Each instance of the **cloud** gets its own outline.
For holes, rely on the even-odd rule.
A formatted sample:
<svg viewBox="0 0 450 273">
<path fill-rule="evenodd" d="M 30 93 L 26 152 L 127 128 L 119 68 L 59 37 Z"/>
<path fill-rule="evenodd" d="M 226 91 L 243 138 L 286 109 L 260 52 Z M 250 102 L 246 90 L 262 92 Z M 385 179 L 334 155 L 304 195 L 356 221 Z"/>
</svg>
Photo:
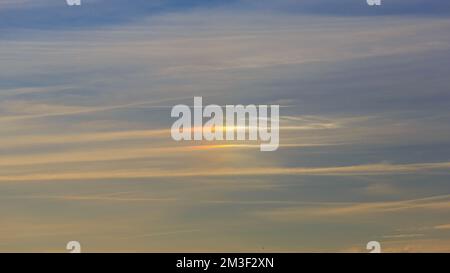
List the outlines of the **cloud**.
<svg viewBox="0 0 450 273">
<path fill-rule="evenodd" d="M 45 0 L 38 1 L 28 0 L 2 0 L 0 3 L 0 12 L 2 8 L 3 9 L 16 9 L 25 8 L 36 7 L 46 5 L 55 1 Z M 64 1 L 66 0 L 62 0 L 60 1 Z"/>
<path fill-rule="evenodd" d="M 285 250 L 329 250 L 359 243 L 374 235 L 398 236 L 423 233 L 424 238 L 386 238 L 390 249 L 399 249 L 409 243 L 414 247 L 432 249 L 431 242 L 420 241 L 434 231 L 445 243 L 445 229 L 430 228 L 423 231 L 396 231 L 407 225 L 440 226 L 448 210 L 449 141 L 448 84 L 449 20 L 443 16 L 420 16 L 438 9 L 431 3 L 421 12 L 421 1 L 388 3 L 381 9 L 368 8 L 362 0 L 354 10 L 355 1 L 269 1 L 226 2 L 196 1 L 181 5 L 181 1 L 87 1 L 81 9 L 66 8 L 64 1 L 36 7 L 23 5 L 0 10 L 0 51 L 4 57 L 0 69 L 0 214 L 9 227 L 0 227 L 3 242 L 0 249 L 28 250 L 59 249 L 61 242 L 77 236 L 95 250 L 142 251 L 191 249 L 214 250 L 268 249 Z M 176 103 L 191 103 L 194 95 L 203 96 L 209 104 L 282 104 L 281 149 L 274 153 L 261 154 L 254 143 L 174 143 L 170 137 L 170 107 Z M 166 232 L 201 230 L 185 236 L 159 236 Z M 395 13 L 385 16 L 395 5 L 398 9 Z M 92 194 L 106 189 L 114 193 Z M 354 16 L 368 13 L 379 16 Z"/>
<path fill-rule="evenodd" d="M 269 8 L 286 12 L 288 11 L 301 14 L 319 14 L 347 16 L 394 15 L 418 15 L 422 14 L 443 15 L 450 13 L 450 4 L 445 0 L 409 0 L 383 1 L 381 7 L 374 8 L 367 5 L 366 1 L 342 0 L 338 1 L 330 0 L 304 0 L 300 1 L 290 0 L 283 0 L 274 2 L 269 0 L 247 0 L 242 2 L 250 5 L 250 6 L 269 9 Z"/>
<path fill-rule="evenodd" d="M 180 98 L 168 99 L 148 101 L 142 101 L 123 104 L 119 105 L 103 106 L 94 107 L 72 106 L 49 104 L 41 104 L 22 101 L 14 101 L 16 102 L 7 101 L 1 102 L 0 107 L 2 106 L 1 110 L 5 112 L 13 112 L 13 114 L 4 116 L 0 118 L 0 122 L 5 121 L 17 121 L 29 119 L 33 119 L 65 116 L 87 114 L 92 114 L 97 112 L 117 110 L 138 107 L 152 107 L 152 106 L 160 108 L 160 103 L 176 100 L 179 100 Z M 20 115 L 14 114 L 17 111 L 21 111 Z"/>
<path fill-rule="evenodd" d="M 297 221 L 301 219 L 314 217 L 318 218 L 329 217 L 351 217 L 366 216 L 373 217 L 374 214 L 393 214 L 406 211 L 416 211 L 420 210 L 437 211 L 448 211 L 450 208 L 450 195 L 442 195 L 416 199 L 397 201 L 375 202 L 345 203 L 341 203 L 337 202 L 333 203 L 322 202 L 307 204 L 302 207 L 291 207 L 271 210 L 263 212 L 258 212 L 257 215 L 276 221 Z"/>
<path fill-rule="evenodd" d="M 443 225 L 438 225 L 434 227 L 435 229 L 440 230 L 446 230 L 450 229 L 450 224 L 441 224 Z"/>
<path fill-rule="evenodd" d="M 426 235 L 424 234 L 394 234 L 392 235 L 383 235 L 382 237 L 386 239 L 395 239 L 412 238 L 423 237 Z"/>
<path fill-rule="evenodd" d="M 215 177 L 238 176 L 269 176 L 285 175 L 289 176 L 294 175 L 346 176 L 363 175 L 411 174 L 412 173 L 419 173 L 423 174 L 435 171 L 448 172 L 450 169 L 450 162 L 440 162 L 438 163 L 402 164 L 378 164 L 362 165 L 339 167 L 305 168 L 223 168 L 203 170 L 193 169 L 195 170 L 178 169 L 177 171 L 169 170 L 165 170 L 160 168 L 143 170 L 119 170 L 83 172 L 67 172 L 37 173 L 21 175 L 0 176 L 0 182 L 52 181 L 59 180 L 86 180 L 109 179 L 121 179 L 183 177 Z M 84 160 L 94 162 L 100 160 L 85 153 L 86 159 Z M 48 161 L 56 163 L 60 160 L 64 160 L 63 157 L 58 157 Z M 75 157 L 65 162 L 75 162 L 81 160 Z M 29 162 L 29 164 L 39 164 L 39 159 L 30 159 L 35 162 Z M 5 160 L 2 165 L 15 165 Z M 172 150 L 177 152 L 177 147 Z M 164 150 L 164 148 L 155 148 L 159 149 Z M 180 153 L 182 150 L 178 149 Z M 112 158 L 106 158 L 111 160 Z"/>
<path fill-rule="evenodd" d="M 33 135 L 24 137 L 6 138 L 2 138 L 2 144 L 10 148 L 16 148 L 20 147 L 46 145 L 71 144 L 76 143 L 99 142 L 118 141 L 138 139 L 145 139 L 166 138 L 170 133 L 169 129 L 156 129 L 152 130 L 144 130 L 99 132 L 85 133 L 71 134 L 49 135 Z"/>
<path fill-rule="evenodd" d="M 53 195 L 45 196 L 17 196 L 1 198 L 5 200 L 7 199 L 11 200 L 13 199 L 20 200 L 51 200 L 55 201 L 86 202 L 170 202 L 177 201 L 177 198 L 158 198 L 144 197 L 128 196 L 130 195 L 129 191 L 124 193 L 103 194 L 93 195 L 71 195 L 51 196 Z"/>
<path fill-rule="evenodd" d="M 0 16 L 2 20 L 0 23 L 0 28 L 5 29 L 27 28 L 30 29 L 51 29 L 55 30 L 68 29 L 97 27 L 130 23 L 140 18 L 160 14 L 177 11 L 186 11 L 191 9 L 200 7 L 207 8 L 214 6 L 220 6 L 223 1 L 215 0 L 191 0 L 187 1 L 171 0 L 167 1 L 159 0 L 148 1 L 146 0 L 135 0 L 131 2 L 124 0 L 82 0 L 82 5 L 78 7 L 70 7 L 66 4 L 66 0 L 42 0 L 38 1 L 24 0 L 13 1 L 9 0 L 3 1 L 0 4 Z"/>
<path fill-rule="evenodd" d="M 175 12 L 185 12 L 195 9 L 212 10 L 216 11 L 220 9 L 230 11 L 234 13 L 243 11 L 250 12 L 267 12 L 281 14 L 337 16 L 422 15 L 447 15 L 450 11 L 450 6 L 446 0 L 399 0 L 386 2 L 380 7 L 374 8 L 367 5 L 365 0 L 343 0 L 339 1 L 329 0 L 304 0 L 300 1 L 284 0 L 274 1 L 262 0 L 234 0 L 230 1 L 208 0 L 197 0 L 181 1 L 177 0 L 159 1 L 136 0 L 132 2 L 124 0 L 83 0 L 83 6 L 76 8 L 71 8 L 66 6 L 65 0 L 50 1 L 46 0 L 35 1 L 27 0 L 21 0 L 15 1 L 7 0 L 0 3 L 0 16 L 3 20 L 0 24 L 0 28 L 66 29 L 70 29 L 83 27 L 88 28 L 95 26 L 104 26 L 124 24 L 143 18 Z"/>
</svg>

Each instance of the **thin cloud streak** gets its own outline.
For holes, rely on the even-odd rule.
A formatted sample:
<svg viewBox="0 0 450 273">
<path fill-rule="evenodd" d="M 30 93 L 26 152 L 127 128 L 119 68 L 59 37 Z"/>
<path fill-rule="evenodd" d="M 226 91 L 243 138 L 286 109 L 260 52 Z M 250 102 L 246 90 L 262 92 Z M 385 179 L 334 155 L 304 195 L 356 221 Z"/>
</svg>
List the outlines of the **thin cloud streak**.
<svg viewBox="0 0 450 273">
<path fill-rule="evenodd" d="M 341 176 L 379 175 L 396 174 L 428 173 L 435 171 L 439 171 L 450 172 L 450 162 L 440 162 L 438 163 L 400 164 L 378 164 L 360 165 L 340 167 L 312 168 L 230 168 L 207 170 L 180 170 L 176 171 L 159 169 L 137 170 L 110 171 L 74 173 L 69 172 L 53 173 L 38 173 L 23 175 L 0 176 L 0 182 L 54 181 L 61 180 L 86 180 L 109 179 L 157 178 L 184 177 L 215 177 L 238 176 L 251 176 L 290 175 L 294 176 L 299 175 Z"/>
<path fill-rule="evenodd" d="M 98 112 L 109 111 L 130 108 L 138 107 L 142 106 L 149 107 L 162 107 L 159 105 L 155 105 L 163 102 L 184 100 L 182 99 L 192 98 L 190 97 L 180 97 L 176 98 L 170 98 L 166 99 L 136 102 L 122 104 L 109 106 L 89 107 L 70 107 L 70 109 L 66 111 L 51 113 L 34 114 L 26 115 L 5 116 L 0 118 L 0 122 L 7 122 L 25 120 L 43 118 L 58 117 L 75 115 L 86 114 L 90 114 Z M 168 105 L 163 107 L 169 107 Z"/>
<path fill-rule="evenodd" d="M 355 217 L 365 215 L 396 213 L 407 211 L 413 211 L 424 210 L 437 211 L 442 210 L 446 211 L 450 209 L 450 195 L 442 195 L 422 198 L 398 201 L 374 202 L 346 203 L 319 203 L 315 205 L 308 205 L 301 207 L 292 207 L 268 210 L 263 212 L 256 212 L 256 216 L 267 218 L 276 221 L 297 221 L 301 219 L 315 217 Z"/>
</svg>

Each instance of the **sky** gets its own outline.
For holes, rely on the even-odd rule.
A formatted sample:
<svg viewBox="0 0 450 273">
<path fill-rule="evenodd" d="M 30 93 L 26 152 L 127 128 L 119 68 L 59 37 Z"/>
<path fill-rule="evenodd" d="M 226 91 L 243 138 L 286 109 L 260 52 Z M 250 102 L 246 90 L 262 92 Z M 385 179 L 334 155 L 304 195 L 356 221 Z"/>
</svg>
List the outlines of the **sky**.
<svg viewBox="0 0 450 273">
<path fill-rule="evenodd" d="M 79 241 L 84 252 L 366 252 L 367 241 L 380 241 L 383 252 L 450 252 L 450 49 L 450 3 L 445 0 L 384 0 L 381 7 L 370 7 L 362 0 L 297 0 L 168 1 L 82 0 L 81 7 L 70 7 L 62 0 L 0 0 L 0 252 L 66 252 L 66 242 Z M 202 96 L 205 104 L 280 104 L 280 148 L 274 152 L 261 152 L 256 143 L 173 141 L 170 135 L 171 108 L 178 104 L 192 105 L 194 96 Z"/>
</svg>

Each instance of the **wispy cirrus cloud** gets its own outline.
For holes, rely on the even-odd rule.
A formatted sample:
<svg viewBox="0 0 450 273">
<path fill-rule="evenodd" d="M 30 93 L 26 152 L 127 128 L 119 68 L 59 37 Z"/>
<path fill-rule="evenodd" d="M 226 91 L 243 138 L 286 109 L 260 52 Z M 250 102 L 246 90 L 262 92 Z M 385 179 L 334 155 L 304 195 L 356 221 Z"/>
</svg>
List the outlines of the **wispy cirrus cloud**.
<svg viewBox="0 0 450 273">
<path fill-rule="evenodd" d="M 449 195 L 445 195 L 441 196 L 435 196 L 423 198 L 397 201 L 373 202 L 347 203 L 331 202 L 315 203 L 306 204 L 301 207 L 290 207 L 278 209 L 274 209 L 270 211 L 262 212 L 258 212 L 259 216 L 268 218 L 277 221 L 297 221 L 300 219 L 315 217 L 355 217 L 359 215 L 389 214 L 395 214 L 406 211 L 414 211 L 427 210 L 432 211 L 439 210 L 448 211 L 450 208 Z"/>
<path fill-rule="evenodd" d="M 16 7 L 0 10 L 0 59 L 0 216 L 9 225 L 0 227 L 1 249 L 28 250 L 59 249 L 67 237 L 88 242 L 92 250 L 168 250 L 248 250 L 273 249 L 277 251 L 313 250 L 334 251 L 377 237 L 391 250 L 426 249 L 446 249 L 446 228 L 415 230 L 417 226 L 444 227 L 448 216 L 449 138 L 448 85 L 449 20 L 444 16 L 446 5 L 436 1 L 397 1 L 377 10 L 353 1 L 216 1 L 189 1 L 182 5 L 179 1 L 86 1 L 80 9 L 67 8 L 62 0 L 56 5 L 26 6 L 24 2 L 15 2 Z M 193 95 L 203 96 L 208 104 L 282 104 L 281 147 L 276 153 L 260 154 L 252 143 L 174 143 L 169 136 L 171 106 L 180 103 L 191 104 Z M 433 236 L 441 240 L 440 248 L 432 248 Z M 409 234 L 425 234 L 419 238 L 397 237 Z M 177 231 L 200 230 L 186 235 Z"/>
<path fill-rule="evenodd" d="M 446 172 L 450 171 L 450 162 L 440 162 L 438 163 L 404 164 L 378 164 L 335 167 L 309 168 L 241 168 L 220 168 L 213 170 L 198 170 L 180 169 L 175 171 L 156 168 L 143 171 L 138 169 L 132 170 L 109 171 L 99 172 L 94 171 L 88 172 L 69 172 L 35 173 L 28 175 L 20 175 L 0 176 L 0 181 L 6 182 L 47 181 L 70 180 L 87 180 L 110 179 L 125 179 L 169 177 L 196 177 L 247 176 L 306 175 L 335 176 L 370 175 L 403 174 L 419 173 L 424 174 L 435 171 L 442 171 Z M 98 161 L 98 159 L 86 154 L 90 161 Z M 63 161 L 63 158 L 55 158 L 53 162 Z M 75 162 L 80 159 L 73 158 Z M 40 162 L 32 162 L 34 165 Z M 74 162 L 70 159 L 68 162 Z"/>
</svg>

